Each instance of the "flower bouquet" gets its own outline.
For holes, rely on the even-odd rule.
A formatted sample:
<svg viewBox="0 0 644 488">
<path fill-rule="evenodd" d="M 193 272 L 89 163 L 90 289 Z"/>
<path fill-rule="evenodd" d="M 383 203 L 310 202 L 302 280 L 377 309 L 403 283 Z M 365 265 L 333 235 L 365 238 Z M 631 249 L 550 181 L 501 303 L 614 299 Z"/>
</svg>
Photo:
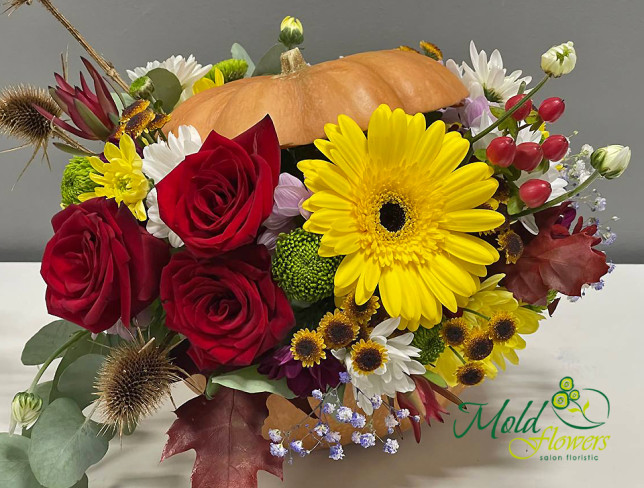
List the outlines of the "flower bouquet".
<svg viewBox="0 0 644 488">
<path fill-rule="evenodd" d="M 37 0 L 72 32 L 89 54 L 78 82 L 70 81 L 65 67 L 48 91 L 32 86 L 7 87 L 0 96 L 0 130 L 46 156 L 49 142 L 72 156 L 61 177 L 61 210 L 52 218 L 53 234 L 41 261 L 48 311 L 61 319 L 48 324 L 27 342 L 21 357 L 24 365 L 41 365 L 31 385 L 14 397 L 10 433 L 0 435 L 0 460 L 14 486 L 60 488 L 87 486 L 86 470 L 105 455 L 111 437 L 131 434 L 142 419 L 159 408 L 181 381 L 196 394 L 177 409 L 162 459 L 193 449 L 197 454 L 191 481 L 195 487 L 256 487 L 258 469 L 282 477 L 282 464 L 321 450 L 332 460 L 342 460 L 349 443 L 394 455 L 406 429 L 420 440 L 422 422 L 443 421 L 448 403 L 461 404 L 458 394 L 518 362 L 518 352 L 562 297 L 579 298 L 587 287 L 601 288 L 612 266 L 598 246 L 610 244 L 616 235 L 593 215 L 606 207 L 598 191 L 586 192 L 597 179 L 621 176 L 631 157 L 627 146 L 569 150 L 569 137 L 551 132 L 566 106 L 561 98 L 536 99 L 543 85 L 572 71 L 577 59 L 572 42 L 550 48 L 542 57 L 543 79 L 535 84 L 518 70 L 508 74 L 497 50 L 489 57 L 471 43 L 471 62 L 446 61 L 434 44 L 355 54 L 311 66 L 302 57 L 303 28 L 298 19 L 286 17 L 276 42 L 256 64 L 239 43 L 232 46 L 232 58 L 210 65 L 177 55 L 127 72 L 129 83 L 82 36 L 49 0 Z M 41 381 L 42 375 L 59 358 L 52 381 Z M 32 1 L 11 0 L 10 12 Z"/>
</svg>

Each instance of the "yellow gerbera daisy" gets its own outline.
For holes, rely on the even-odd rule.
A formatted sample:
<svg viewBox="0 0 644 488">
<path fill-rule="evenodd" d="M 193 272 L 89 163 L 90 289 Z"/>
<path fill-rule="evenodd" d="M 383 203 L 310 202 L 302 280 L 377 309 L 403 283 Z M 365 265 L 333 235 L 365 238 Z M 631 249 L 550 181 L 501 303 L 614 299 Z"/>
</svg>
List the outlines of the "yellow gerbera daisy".
<svg viewBox="0 0 644 488">
<path fill-rule="evenodd" d="M 430 328 L 442 319 L 442 305 L 453 311 L 479 288 L 479 277 L 486 274 L 485 266 L 497 261 L 500 255 L 490 244 L 468 233 L 494 229 L 504 222 L 503 216 L 495 211 L 476 208 L 492 197 L 498 186 L 491 167 L 480 161 L 458 168 L 469 149 L 469 143 L 456 132 L 446 133 L 444 122 L 436 121 L 427 129 L 423 114 L 409 116 L 400 109 L 392 110 L 382 104 L 370 118 L 367 138 L 356 122 L 344 115 L 339 116 L 338 125 L 327 124 L 324 129 L 329 140 L 316 140 L 315 145 L 331 162 L 319 160 L 302 160 L 297 167 L 304 173 L 306 186 L 314 193 L 302 206 L 313 214 L 304 225 L 305 230 L 323 235 L 319 252 L 321 256 L 345 256 L 335 275 L 335 295 L 344 296 L 354 290 L 357 305 L 365 304 L 378 286 L 384 308 L 391 317 L 401 317 L 401 328 L 417 329 L 419 324 Z"/>
<path fill-rule="evenodd" d="M 137 219 L 143 221 L 147 218 L 143 201 L 149 192 L 149 183 L 142 171 L 142 160 L 136 150 L 135 143 L 129 135 L 125 134 L 121 138 L 118 146 L 108 142 L 104 149 L 104 155 L 108 162 L 104 163 L 99 157 L 89 157 L 90 165 L 100 174 L 90 173 L 90 178 L 99 185 L 92 192 L 80 194 L 77 198 L 82 202 L 91 198 L 100 197 L 114 198 L 118 204 L 124 202 Z"/>
</svg>

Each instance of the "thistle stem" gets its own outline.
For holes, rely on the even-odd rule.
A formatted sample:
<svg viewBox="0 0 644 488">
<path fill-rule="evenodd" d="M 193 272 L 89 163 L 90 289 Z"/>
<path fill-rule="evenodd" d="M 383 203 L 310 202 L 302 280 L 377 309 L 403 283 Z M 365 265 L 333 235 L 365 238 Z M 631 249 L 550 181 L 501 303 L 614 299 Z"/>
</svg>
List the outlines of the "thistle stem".
<svg viewBox="0 0 644 488">
<path fill-rule="evenodd" d="M 50 0 L 39 0 L 42 5 L 57 19 L 80 44 L 105 72 L 113 80 L 126 92 L 129 90 L 129 87 L 121 77 L 112 64 L 99 54 L 85 39 L 80 33 L 62 13 L 52 4 Z"/>
<path fill-rule="evenodd" d="M 533 88 L 515 105 L 503 114 L 504 115 L 495 121 L 495 122 L 478 134 L 470 139 L 470 143 L 473 144 L 484 137 L 495 129 L 519 109 L 525 103 L 529 100 L 543 87 L 550 77 L 551 76 L 547 75 Z"/>
<path fill-rule="evenodd" d="M 42 376 L 50 364 L 61 354 L 74 344 L 83 338 L 89 335 L 91 331 L 78 331 L 69 338 L 69 340 L 62 345 L 48 357 L 41 367 L 38 371 L 28 390 L 29 393 L 33 393 L 33 392 Z"/>
<path fill-rule="evenodd" d="M 557 205 L 567 200 L 577 194 L 580 193 L 593 183 L 601 174 L 597 171 L 596 171 L 581 184 L 568 192 L 536 208 L 530 208 L 510 216 L 515 220 L 521 217 L 539 212 Z"/>
</svg>

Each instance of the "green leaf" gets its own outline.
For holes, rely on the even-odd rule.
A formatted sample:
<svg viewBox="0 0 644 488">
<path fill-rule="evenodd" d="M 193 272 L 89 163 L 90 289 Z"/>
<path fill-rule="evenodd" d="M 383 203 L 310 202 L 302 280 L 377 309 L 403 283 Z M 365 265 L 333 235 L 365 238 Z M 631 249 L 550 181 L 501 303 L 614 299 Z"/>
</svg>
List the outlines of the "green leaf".
<svg viewBox="0 0 644 488">
<path fill-rule="evenodd" d="M 74 99 L 74 105 L 84 123 L 90 128 L 91 132 L 102 140 L 107 140 L 111 136 L 111 132 L 95 114 L 82 102 L 78 99 Z"/>
<path fill-rule="evenodd" d="M 53 144 L 56 148 L 65 153 L 77 156 L 92 156 L 95 154 L 88 151 L 84 151 L 66 144 L 59 142 L 53 142 Z"/>
<path fill-rule="evenodd" d="M 577 408 L 569 408 L 568 411 L 572 413 L 579 412 L 581 412 L 581 410 Z"/>
<path fill-rule="evenodd" d="M 17 435 L 11 435 L 7 433 L 0 433 L 0 487 L 5 488 L 42 488 L 42 486 L 36 479 L 29 464 L 28 453 L 30 443 L 30 439 Z"/>
<path fill-rule="evenodd" d="M 253 365 L 239 370 L 210 377 L 208 383 L 206 390 L 206 395 L 210 397 L 215 393 L 219 385 L 249 393 L 256 393 L 265 392 L 274 393 L 288 399 L 297 397 L 288 387 L 285 378 L 278 380 L 271 380 L 257 371 L 257 366 Z"/>
<path fill-rule="evenodd" d="M 282 44 L 276 44 L 268 50 L 257 64 L 252 76 L 276 74 L 281 74 L 281 54 L 289 50 Z"/>
<path fill-rule="evenodd" d="M 178 102 L 183 90 L 180 82 L 176 75 L 164 68 L 156 68 L 145 74 L 153 81 L 154 90 L 153 94 L 155 99 L 161 102 L 163 108 L 166 112 L 170 112 Z"/>
<path fill-rule="evenodd" d="M 537 167 L 534 171 L 537 173 L 545 174 L 549 169 L 550 167 L 550 161 L 544 158 Z"/>
<path fill-rule="evenodd" d="M 76 324 L 62 320 L 57 320 L 46 325 L 42 328 L 31 338 L 27 341 L 22 352 L 21 360 L 24 365 L 36 365 L 43 364 L 53 352 L 61 346 L 75 333 L 84 330 Z"/>
<path fill-rule="evenodd" d="M 486 161 L 487 159 L 486 149 L 482 148 L 475 151 L 474 152 L 474 157 L 479 161 Z"/>
<path fill-rule="evenodd" d="M 255 65 L 250 56 L 244 48 L 238 43 L 234 43 L 231 48 L 231 52 L 232 58 L 246 61 L 248 67 L 244 77 L 248 77 L 252 76 L 255 70 Z"/>
<path fill-rule="evenodd" d="M 84 473 L 88 468 L 102 459 L 108 450 L 109 437 L 100 431 L 102 425 L 90 420 L 86 420 L 78 406 L 71 399 L 61 398 L 54 401 L 42 414 L 33 428 L 30 447 L 28 452 L 30 465 L 37 480 L 47 488 L 67 488 L 82 480 Z"/>
<path fill-rule="evenodd" d="M 490 106 L 490 112 L 498 119 L 499 119 L 504 116 L 506 111 L 503 108 L 494 106 Z"/>
<path fill-rule="evenodd" d="M 59 391 L 58 387 L 61 377 L 67 368 L 80 358 L 88 354 L 99 354 L 104 355 L 108 353 L 107 342 L 105 335 L 99 335 L 96 340 L 92 340 L 89 336 L 85 337 L 70 347 L 64 355 L 55 373 L 50 397 L 50 401 L 61 398 L 66 396 Z"/>
<path fill-rule="evenodd" d="M 518 213 L 522 211 L 524 204 L 518 195 L 512 195 L 509 199 L 507 206 L 507 210 L 509 215 L 513 215 Z"/>
<path fill-rule="evenodd" d="M 439 375 L 438 374 L 431 371 L 426 371 L 423 375 L 426 379 L 435 384 L 443 388 L 447 388 L 448 386 L 445 380 Z"/>
<path fill-rule="evenodd" d="M 589 406 L 589 400 L 587 400 L 583 407 L 582 411 L 583 411 L 584 414 Z"/>
<path fill-rule="evenodd" d="M 106 358 L 100 354 L 88 354 L 79 358 L 71 364 L 62 372 L 57 386 L 59 394 L 65 397 L 73 399 L 78 405 L 82 409 L 91 403 L 96 400 L 94 385 L 96 374 Z"/>
</svg>

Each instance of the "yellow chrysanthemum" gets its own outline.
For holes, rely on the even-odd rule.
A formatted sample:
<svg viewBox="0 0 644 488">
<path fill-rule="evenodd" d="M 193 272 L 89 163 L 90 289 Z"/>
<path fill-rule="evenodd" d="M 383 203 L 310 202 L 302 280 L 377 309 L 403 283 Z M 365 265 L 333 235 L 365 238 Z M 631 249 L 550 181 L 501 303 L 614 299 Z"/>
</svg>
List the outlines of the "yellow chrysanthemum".
<svg viewBox="0 0 644 488">
<path fill-rule="evenodd" d="M 384 308 L 391 317 L 401 317 L 401 328 L 417 329 L 419 324 L 430 328 L 441 320 L 443 305 L 453 311 L 479 288 L 479 277 L 486 274 L 486 267 L 500 258 L 493 246 L 468 233 L 492 230 L 503 223 L 504 217 L 495 211 L 476 208 L 492 197 L 498 186 L 491 167 L 484 163 L 474 163 L 458 168 L 469 149 L 469 143 L 456 132 L 446 133 L 444 122 L 436 121 L 427 129 L 423 114 L 409 116 L 400 109 L 393 110 L 382 104 L 370 118 L 367 138 L 356 122 L 344 115 L 339 116 L 338 125 L 327 124 L 324 129 L 329 140 L 316 140 L 316 147 L 331 161 L 303 160 L 297 166 L 304 173 L 306 186 L 314 193 L 303 205 L 313 215 L 304 225 L 305 230 L 323 235 L 319 252 L 323 256 L 345 256 L 335 275 L 335 295 L 344 296 L 354 290 L 357 305 L 365 304 L 378 286 Z"/>
<path fill-rule="evenodd" d="M 104 154 L 108 162 L 104 163 L 99 157 L 89 157 L 90 164 L 99 174 L 90 173 L 90 178 L 98 185 L 93 192 L 84 193 L 77 197 L 81 202 L 96 197 L 114 198 L 118 204 L 124 202 L 137 219 L 143 221 L 147 218 L 143 201 L 149 192 L 149 184 L 142 170 L 142 160 L 136 150 L 135 143 L 129 135 L 125 134 L 121 138 L 118 146 L 108 142 L 104 149 Z"/>
</svg>

